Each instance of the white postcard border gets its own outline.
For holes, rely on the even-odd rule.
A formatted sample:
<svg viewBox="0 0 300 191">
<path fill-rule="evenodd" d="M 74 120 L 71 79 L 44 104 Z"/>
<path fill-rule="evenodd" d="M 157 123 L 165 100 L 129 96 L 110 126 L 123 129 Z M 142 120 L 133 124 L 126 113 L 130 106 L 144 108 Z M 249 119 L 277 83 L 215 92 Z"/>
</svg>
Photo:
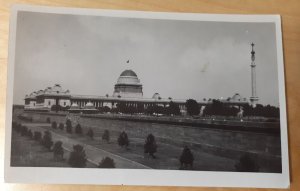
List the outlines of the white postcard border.
<svg viewBox="0 0 300 191">
<path fill-rule="evenodd" d="M 130 11 L 70 8 L 52 7 L 21 5 L 14 5 L 11 11 L 9 41 L 9 54 L 8 59 L 6 115 L 5 142 L 5 182 L 35 183 L 68 184 L 94 184 L 117 185 L 142 185 L 165 186 L 197 186 L 220 187 L 251 187 L 274 188 L 288 188 L 290 183 L 289 176 L 288 144 L 287 133 L 286 105 L 283 57 L 281 25 L 280 15 L 237 15 L 215 14 L 179 13 L 148 12 L 138 11 Z M 282 166 L 282 173 L 251 173 L 229 172 L 195 171 L 159 170 L 144 170 L 122 169 L 87 169 L 65 168 L 41 167 L 10 167 L 11 138 L 11 129 L 13 97 L 14 71 L 17 16 L 18 11 L 31 11 L 35 12 L 67 14 L 104 16 L 115 17 L 163 19 L 176 20 L 212 21 L 237 22 L 258 22 L 256 23 L 271 22 L 276 24 L 276 36 L 279 92 L 281 132 Z"/>
</svg>

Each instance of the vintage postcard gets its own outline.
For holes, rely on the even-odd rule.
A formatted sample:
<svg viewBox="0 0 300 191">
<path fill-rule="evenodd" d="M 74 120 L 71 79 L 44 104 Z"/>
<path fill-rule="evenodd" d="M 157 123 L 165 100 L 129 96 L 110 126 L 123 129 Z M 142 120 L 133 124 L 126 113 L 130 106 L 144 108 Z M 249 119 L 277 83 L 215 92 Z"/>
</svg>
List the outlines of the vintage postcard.
<svg viewBox="0 0 300 191">
<path fill-rule="evenodd" d="M 289 184 L 287 126 L 281 27 L 280 15 L 226 15 L 105 10 L 45 7 L 17 5 L 12 8 L 10 21 L 6 129 L 5 178 L 7 182 L 77 184 L 142 185 L 249 187 L 287 188 Z"/>
</svg>

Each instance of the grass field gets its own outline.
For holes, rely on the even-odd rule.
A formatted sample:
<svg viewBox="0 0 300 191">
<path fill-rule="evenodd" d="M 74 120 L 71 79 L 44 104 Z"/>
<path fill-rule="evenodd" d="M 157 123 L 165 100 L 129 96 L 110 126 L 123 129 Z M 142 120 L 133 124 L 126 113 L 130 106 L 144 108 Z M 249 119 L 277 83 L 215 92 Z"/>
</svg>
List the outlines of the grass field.
<svg viewBox="0 0 300 191">
<path fill-rule="evenodd" d="M 97 128 L 93 128 L 95 138 L 91 139 L 85 135 L 87 131 L 87 127 L 83 127 L 83 135 L 78 135 L 74 133 L 74 127 L 72 135 L 68 133 L 64 130 L 54 129 L 49 126 L 43 126 L 44 129 L 62 135 L 71 139 L 79 141 L 82 143 L 96 147 L 117 155 L 147 166 L 154 169 L 163 169 L 178 170 L 180 166 L 179 158 L 182 151 L 182 147 L 161 142 L 157 142 L 158 146 L 158 150 L 156 154 L 157 158 L 153 159 L 149 157 L 144 157 L 144 148 L 143 148 L 145 139 L 136 137 L 129 137 L 130 143 L 128 149 L 122 148 L 117 144 L 118 133 L 111 133 L 109 143 L 101 139 L 103 132 Z M 212 155 L 207 153 L 198 151 L 194 151 L 194 158 L 195 156 L 194 166 L 193 170 L 206 170 L 213 171 L 211 170 L 226 171 L 234 171 L 235 169 L 234 164 L 235 166 L 236 161 L 228 158 Z"/>
<path fill-rule="evenodd" d="M 11 159 L 11 166 L 28 167 L 70 167 L 67 162 L 67 160 L 69 157 L 70 152 L 69 152 L 65 150 L 64 155 L 64 160 L 60 161 L 55 161 L 53 158 L 53 153 L 37 142 L 27 137 L 21 135 L 14 131 L 12 131 L 12 136 Z M 87 168 L 92 168 L 96 167 L 95 165 L 88 162 L 87 163 Z"/>
</svg>

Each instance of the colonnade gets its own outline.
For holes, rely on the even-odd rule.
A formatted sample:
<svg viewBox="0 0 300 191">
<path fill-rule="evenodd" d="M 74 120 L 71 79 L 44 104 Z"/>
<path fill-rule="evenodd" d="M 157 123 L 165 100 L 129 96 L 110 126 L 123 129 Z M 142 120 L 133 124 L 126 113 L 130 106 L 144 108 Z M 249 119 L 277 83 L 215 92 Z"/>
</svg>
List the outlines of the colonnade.
<svg viewBox="0 0 300 191">
<path fill-rule="evenodd" d="M 107 106 L 111 108 L 116 108 L 118 103 L 125 103 L 125 105 L 129 107 L 133 107 L 137 108 L 141 106 L 142 103 L 144 109 L 145 109 L 152 106 L 152 107 L 156 105 L 164 107 L 168 107 L 169 106 L 169 102 L 154 102 L 130 101 L 119 101 L 113 100 L 109 101 L 105 100 L 91 100 L 85 99 L 83 100 L 71 100 L 71 106 L 74 102 L 75 103 L 81 108 L 84 108 L 87 103 L 91 102 L 96 108 L 103 107 Z M 186 108 L 185 103 L 175 103 L 179 105 L 180 110 L 186 110 Z"/>
</svg>

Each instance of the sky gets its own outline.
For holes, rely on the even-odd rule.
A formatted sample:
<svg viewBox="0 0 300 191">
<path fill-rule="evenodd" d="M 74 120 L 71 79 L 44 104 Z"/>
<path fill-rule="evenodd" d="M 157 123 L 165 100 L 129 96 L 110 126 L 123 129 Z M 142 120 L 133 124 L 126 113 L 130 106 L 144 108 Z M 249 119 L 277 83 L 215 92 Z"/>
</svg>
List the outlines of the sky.
<svg viewBox="0 0 300 191">
<path fill-rule="evenodd" d="M 15 59 L 14 90 L 14 104 L 24 104 L 25 95 L 37 90 L 44 89 L 57 83 L 74 94 L 103 96 L 107 94 L 112 95 L 114 86 L 120 74 L 126 69 L 131 69 L 136 72 L 143 86 L 144 97 L 149 98 L 157 92 L 164 98 L 171 97 L 175 99 L 191 99 L 201 100 L 205 98 L 213 98 L 217 99 L 230 97 L 237 93 L 248 99 L 251 95 L 251 48 L 250 43 L 255 42 L 256 60 L 257 92 L 259 103 L 279 106 L 275 23 L 249 23 L 194 21 L 167 20 L 111 17 L 98 16 L 70 15 L 47 13 L 19 12 L 17 19 L 17 29 Z"/>
</svg>

